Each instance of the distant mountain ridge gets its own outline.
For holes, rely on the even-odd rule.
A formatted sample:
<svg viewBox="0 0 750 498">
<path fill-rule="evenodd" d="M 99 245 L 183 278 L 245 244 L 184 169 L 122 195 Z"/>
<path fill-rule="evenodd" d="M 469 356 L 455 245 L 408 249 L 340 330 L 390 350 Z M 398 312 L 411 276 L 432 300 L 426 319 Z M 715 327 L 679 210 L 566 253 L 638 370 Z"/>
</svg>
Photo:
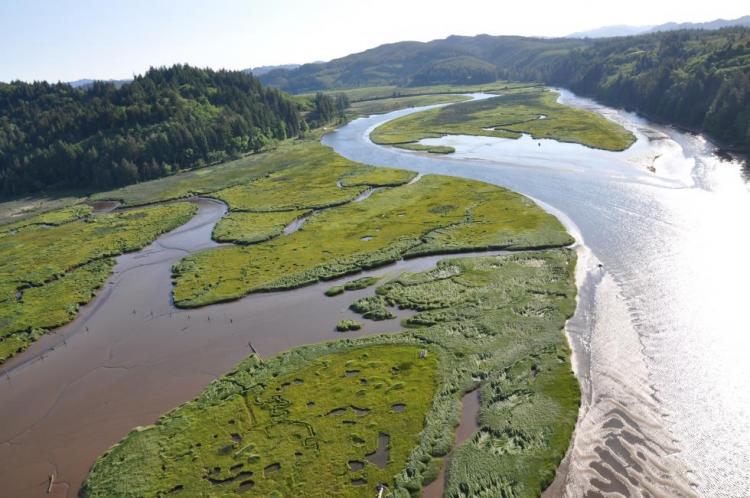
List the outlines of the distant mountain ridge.
<svg viewBox="0 0 750 498">
<path fill-rule="evenodd" d="M 740 26 L 750 27 L 750 15 L 731 20 L 719 19 L 707 22 L 694 23 L 690 22 L 681 23 L 671 22 L 655 26 L 651 25 L 641 26 L 619 25 L 606 26 L 570 34 L 565 38 L 599 38 L 623 36 L 630 36 L 649 33 L 690 29 L 694 29 L 715 30 L 727 27 Z"/>
<path fill-rule="evenodd" d="M 298 68 L 302 64 L 283 64 L 279 65 L 269 65 L 261 66 L 250 68 L 243 70 L 243 72 L 251 74 L 254 76 L 258 77 L 268 73 L 269 72 L 278 69 L 288 70 L 292 70 Z"/>
<path fill-rule="evenodd" d="M 260 77 L 263 83 L 294 93 L 372 86 L 483 83 L 493 78 L 535 82 L 564 87 L 606 103 L 642 113 L 652 118 L 692 129 L 704 131 L 727 145 L 750 152 L 750 27 L 728 27 L 721 29 L 690 29 L 659 31 L 641 35 L 610 38 L 530 38 L 515 36 L 454 36 L 429 42 L 407 41 L 383 45 L 321 64 L 305 64 L 294 70 L 275 69 Z"/>
</svg>

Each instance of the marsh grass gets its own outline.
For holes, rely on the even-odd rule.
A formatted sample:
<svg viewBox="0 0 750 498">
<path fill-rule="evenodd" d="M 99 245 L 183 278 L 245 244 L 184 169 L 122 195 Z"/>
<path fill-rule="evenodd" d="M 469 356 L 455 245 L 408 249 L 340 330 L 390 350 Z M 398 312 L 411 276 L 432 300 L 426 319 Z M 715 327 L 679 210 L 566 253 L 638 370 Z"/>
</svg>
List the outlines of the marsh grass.
<svg viewBox="0 0 750 498">
<path fill-rule="evenodd" d="M 24 220 L 18 228 L 6 229 L 0 237 L 0 364 L 26 347 L 48 329 L 60 326 L 70 321 L 76 316 L 79 305 L 88 302 L 110 273 L 114 256 L 137 250 L 152 242 L 157 236 L 187 222 L 195 212 L 195 206 L 185 203 L 176 203 L 162 206 L 136 209 L 112 214 L 91 215 L 88 206 L 77 206 L 47 213 Z"/>
<path fill-rule="evenodd" d="M 534 497 L 549 483 L 567 448 L 576 419 L 580 396 L 570 365 L 567 343 L 560 330 L 575 308 L 574 252 L 565 248 L 501 256 L 445 259 L 430 271 L 405 274 L 377 288 L 376 296 L 390 305 L 417 310 L 406 332 L 302 346 L 260 363 L 254 355 L 213 383 L 198 397 L 159 419 L 155 426 L 137 429 L 96 462 L 83 488 L 82 496 L 159 496 L 176 489 L 187 495 L 233 496 L 244 493 L 262 496 L 375 496 L 377 483 L 387 483 L 391 497 L 403 498 L 418 495 L 423 487 L 437 476 L 444 457 L 453 447 L 453 431 L 461 416 L 461 394 L 480 387 L 479 431 L 452 455 L 446 497 L 495 496 Z M 386 468 L 376 465 L 374 451 L 387 435 Z"/>
<path fill-rule="evenodd" d="M 322 209 L 348 203 L 371 187 L 400 185 L 408 182 L 415 174 L 405 171 L 386 168 L 373 168 L 362 166 L 334 153 L 331 149 L 315 142 L 306 142 L 306 144 L 288 148 L 284 155 L 287 166 L 264 177 L 213 193 L 213 196 L 226 202 L 232 211 L 244 211 L 259 212 Z"/>
<path fill-rule="evenodd" d="M 419 359 L 417 347 L 406 344 L 344 346 L 332 355 L 325 347 L 309 348 L 300 355 L 291 354 L 262 366 L 250 359 L 233 373 L 210 387 L 198 398 L 164 417 L 152 428 L 134 432 L 96 463 L 84 487 L 83 495 L 89 497 L 132 496 L 158 496 L 178 487 L 189 496 L 236 496 L 243 482 L 254 496 L 373 496 L 378 483 L 392 483 L 393 476 L 403 468 L 412 449 L 416 445 L 436 388 L 437 362 L 435 357 Z M 381 434 L 388 435 L 387 460 L 384 468 L 370 462 L 366 456 L 376 452 Z M 397 414 L 390 408 L 407 400 L 411 409 Z"/>
<path fill-rule="evenodd" d="M 373 276 L 369 276 L 353 280 L 341 285 L 334 286 L 328 289 L 324 293 L 325 295 L 330 297 L 342 294 L 346 291 L 361 290 L 373 285 L 379 281 L 380 277 Z"/>
<path fill-rule="evenodd" d="M 241 244 L 252 244 L 265 241 L 281 235 L 287 225 L 311 212 L 307 210 L 294 210 L 290 211 L 256 213 L 252 212 L 231 212 L 217 223 L 211 237 L 218 242 L 227 242 Z"/>
<path fill-rule="evenodd" d="M 358 330 L 362 328 L 362 324 L 355 320 L 345 319 L 338 322 L 336 326 L 336 331 L 344 332 Z"/>
<path fill-rule="evenodd" d="M 382 114 L 406 108 L 416 107 L 440 104 L 460 102 L 470 100 L 470 97 L 454 94 L 420 95 L 377 99 L 355 102 L 347 109 L 347 116 L 351 118 L 362 116 L 368 116 L 376 114 Z"/>
<path fill-rule="evenodd" d="M 501 188 L 474 181 L 427 175 L 418 182 L 379 191 L 361 202 L 347 204 L 317 213 L 296 232 L 255 245 L 222 247 L 198 253 L 184 259 L 174 267 L 174 301 L 179 307 L 193 307 L 239 298 L 251 292 L 290 288 L 371 268 L 400 259 L 404 256 L 483 249 L 546 247 L 567 245 L 573 241 L 559 222 L 524 197 Z M 293 197 L 289 194 L 278 196 L 283 199 Z"/>
<path fill-rule="evenodd" d="M 445 149 L 439 151 L 417 143 L 424 138 L 438 138 L 445 135 L 475 135 L 515 139 L 526 133 L 537 139 L 544 138 L 576 143 L 594 148 L 616 151 L 625 150 L 635 141 L 635 137 L 621 126 L 595 113 L 562 105 L 557 102 L 557 93 L 540 87 L 511 89 L 494 98 L 461 103 L 409 115 L 386 123 L 376 128 L 370 135 L 374 143 L 397 146 L 413 150 L 426 150 L 430 152 L 451 152 Z"/>
<path fill-rule="evenodd" d="M 534 86 L 527 83 L 515 83 L 500 80 L 492 83 L 472 85 L 456 85 L 410 86 L 402 87 L 393 85 L 366 87 L 360 87 L 348 89 L 340 89 L 330 90 L 330 94 L 345 93 L 353 104 L 360 102 L 382 100 L 388 100 L 397 98 L 453 94 L 460 94 L 482 92 L 491 93 L 513 89 Z M 314 94 L 305 94 L 305 95 L 313 98 Z"/>
<path fill-rule="evenodd" d="M 0 203 L 0 230 L 4 229 L 7 224 L 15 224 L 28 218 L 35 217 L 47 212 L 61 210 L 84 200 L 84 196 L 69 193 L 56 196 L 29 196 L 10 200 L 6 200 Z"/>
</svg>

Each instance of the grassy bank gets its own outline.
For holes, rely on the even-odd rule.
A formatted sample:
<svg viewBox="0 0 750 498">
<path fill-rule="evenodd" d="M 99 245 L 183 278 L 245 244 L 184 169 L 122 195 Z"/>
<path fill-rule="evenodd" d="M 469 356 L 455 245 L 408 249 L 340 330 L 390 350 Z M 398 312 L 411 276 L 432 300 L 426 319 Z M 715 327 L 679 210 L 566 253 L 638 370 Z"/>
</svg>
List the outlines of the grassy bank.
<svg viewBox="0 0 750 498">
<path fill-rule="evenodd" d="M 290 288 L 384 264 L 410 255 L 496 248 L 521 248 L 565 245 L 573 241 L 556 219 L 546 214 L 527 199 L 504 189 L 479 182 L 429 175 L 417 182 L 378 191 L 364 200 L 321 211 L 312 217 L 296 232 L 255 245 L 222 247 L 191 255 L 175 266 L 174 300 L 179 307 L 192 307 L 239 298 L 251 292 Z M 297 190 L 273 197 L 286 203 L 297 196 Z M 255 202 L 263 196 L 253 196 L 250 182 L 246 196 Z M 264 207 L 256 203 L 253 208 L 260 210 Z"/>
<path fill-rule="evenodd" d="M 551 250 L 511 256 L 449 259 L 432 271 L 405 275 L 376 289 L 388 305 L 420 310 L 407 324 L 413 328 L 404 333 L 300 347 L 262 363 L 251 356 L 227 376 L 214 382 L 197 398 L 161 418 L 154 427 L 136 430 L 96 462 L 84 487 L 83 496 L 160 496 L 174 491 L 188 495 L 339 496 L 374 497 L 378 483 L 387 484 L 389 496 L 408 497 L 433 480 L 451 446 L 460 411 L 460 394 L 481 385 L 480 431 L 462 447 L 449 468 L 448 496 L 500 496 L 536 496 L 552 476 L 566 449 L 577 414 L 579 395 L 569 364 L 567 347 L 560 329 L 574 308 L 575 288 L 573 280 L 574 254 L 567 250 Z"/>
<path fill-rule="evenodd" d="M 395 306 L 418 312 L 406 321 L 407 332 L 355 339 L 346 336 L 361 324 L 353 320 L 339 322 L 343 340 L 297 348 L 264 362 L 251 356 L 226 376 L 212 383 L 200 396 L 160 418 L 155 426 L 136 430 L 96 462 L 82 492 L 84 496 L 161 496 L 175 492 L 190 496 L 374 496 L 378 484 L 388 485 L 388 496 L 407 498 L 436 478 L 446 455 L 451 451 L 465 391 L 481 388 L 480 431 L 452 456 L 448 474 L 447 496 L 536 496 L 551 479 L 567 447 L 580 400 L 561 329 L 575 307 L 574 253 L 561 247 L 574 242 L 557 220 L 523 196 L 482 182 L 432 175 L 415 180 L 415 173 L 385 168 L 371 168 L 347 160 L 313 139 L 284 141 L 271 151 L 94 196 L 98 199 L 117 199 L 132 207 L 203 193 L 227 202 L 230 212 L 215 228 L 213 238 L 230 244 L 191 255 L 175 265 L 173 297 L 177 306 L 194 307 L 238 298 L 252 292 L 286 289 L 371 268 L 409 256 L 489 249 L 540 249 L 510 256 L 446 259 L 436 269 L 391 279 L 359 278 L 327 291 L 332 295 L 371 288 L 366 297 L 350 304 L 366 320 L 393 316 Z M 87 206 L 74 206 L 0 227 L 1 282 L 0 325 L 4 326 L 0 352 L 24 346 L 43 330 L 69 321 L 110 273 L 114 255 L 141 247 L 161 233 L 188 220 L 194 211 L 191 205 L 179 203 L 139 208 L 109 215 L 93 215 Z M 304 215 L 306 222 L 293 233 L 283 233 L 288 224 Z"/>
<path fill-rule="evenodd" d="M 386 98 L 354 102 L 347 110 L 347 116 L 351 118 L 376 114 L 382 114 L 406 108 L 440 104 L 460 102 L 470 100 L 470 97 L 454 94 L 440 94 L 436 95 L 420 95 L 400 97 Z"/>
<path fill-rule="evenodd" d="M 573 108 L 557 103 L 557 93 L 540 87 L 531 87 L 509 90 L 497 97 L 483 100 L 462 103 L 406 116 L 379 126 L 371 134 L 371 139 L 376 143 L 432 152 L 450 152 L 443 148 L 432 150 L 432 146 L 426 146 L 416 143 L 425 138 L 438 138 L 445 135 L 475 135 L 505 138 L 519 138 L 523 132 L 536 139 L 545 138 L 566 142 L 578 143 L 589 147 L 615 151 L 624 150 L 636 140 L 631 133 L 620 126 L 592 112 Z"/>
<path fill-rule="evenodd" d="M 47 330 L 64 325 L 76 316 L 79 305 L 87 303 L 109 275 L 115 256 L 142 248 L 151 242 L 159 235 L 187 222 L 195 212 L 195 207 L 185 202 L 161 206 L 137 209 L 115 214 L 91 215 L 88 206 L 77 206 L 47 213 L 10 225 L 3 225 L 0 234 L 0 364 L 22 350 Z"/>
<path fill-rule="evenodd" d="M 505 81 L 498 81 L 491 83 L 468 85 L 455 85 L 409 86 L 402 86 L 390 85 L 331 90 L 325 93 L 336 94 L 341 93 L 346 94 L 352 103 L 404 97 L 484 92 L 491 93 L 508 90 L 508 89 L 529 86 L 529 83 L 513 83 Z M 301 96 L 312 97 L 315 93 L 308 93 Z"/>
</svg>

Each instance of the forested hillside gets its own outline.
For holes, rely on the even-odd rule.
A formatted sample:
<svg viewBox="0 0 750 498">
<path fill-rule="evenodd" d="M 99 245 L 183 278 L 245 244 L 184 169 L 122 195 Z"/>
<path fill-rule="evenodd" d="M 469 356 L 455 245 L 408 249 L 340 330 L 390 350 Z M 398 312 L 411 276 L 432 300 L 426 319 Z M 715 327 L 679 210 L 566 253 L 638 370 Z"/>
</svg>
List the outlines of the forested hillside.
<svg viewBox="0 0 750 498">
<path fill-rule="evenodd" d="M 323 64 L 309 64 L 292 71 L 276 70 L 265 75 L 261 80 L 291 92 L 362 86 L 423 84 L 427 81 L 466 83 L 466 75 L 479 68 L 482 62 L 495 67 L 499 78 L 539 82 L 566 87 L 580 94 L 645 114 L 656 119 L 704 131 L 726 143 L 750 151 L 750 29 L 738 27 L 712 31 L 688 30 L 658 33 L 629 37 L 598 39 L 543 39 L 500 36 L 452 37 L 427 43 L 407 42 L 385 45 Z"/>
<path fill-rule="evenodd" d="M 294 93 L 302 93 L 328 89 L 388 85 L 398 85 L 405 86 L 422 84 L 420 80 L 425 73 L 430 73 L 430 66 L 449 67 L 452 74 L 443 71 L 440 82 L 447 84 L 466 84 L 463 74 L 472 71 L 483 61 L 501 69 L 509 64 L 521 64 L 532 61 L 537 55 L 552 50 L 564 51 L 585 45 L 586 41 L 571 39 L 539 39 L 519 37 L 479 35 L 474 37 L 454 36 L 426 43 L 409 41 L 384 45 L 325 63 L 306 64 L 294 70 L 276 69 L 259 77 L 263 83 Z"/>
<path fill-rule="evenodd" d="M 538 80 L 566 87 L 580 94 L 594 97 L 600 101 L 640 112 L 658 120 L 705 131 L 722 142 L 742 147 L 750 152 L 750 28 L 730 28 L 717 31 L 689 30 L 621 38 L 605 39 L 555 58 L 543 64 L 535 63 L 510 69 L 503 73 L 507 77 Z"/>
<path fill-rule="evenodd" d="M 72 188 L 103 189 L 164 176 L 178 170 L 200 166 L 240 153 L 259 149 L 270 140 L 296 136 L 303 125 L 297 103 L 277 89 L 264 87 L 252 76 L 241 72 L 219 71 L 178 65 L 168 68 L 152 69 L 119 88 L 112 83 L 96 82 L 86 89 L 77 89 L 63 83 L 51 84 L 45 82 L 0 84 L 0 195 L 5 196 L 48 189 Z"/>
</svg>

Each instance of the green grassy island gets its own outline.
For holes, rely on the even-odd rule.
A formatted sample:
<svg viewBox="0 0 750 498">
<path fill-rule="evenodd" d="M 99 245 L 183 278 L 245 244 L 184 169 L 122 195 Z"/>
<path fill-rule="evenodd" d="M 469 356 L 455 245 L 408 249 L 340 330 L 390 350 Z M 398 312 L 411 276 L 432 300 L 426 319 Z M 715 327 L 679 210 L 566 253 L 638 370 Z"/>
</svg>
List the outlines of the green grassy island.
<svg viewBox="0 0 750 498">
<path fill-rule="evenodd" d="M 109 214 L 92 215 L 89 206 L 79 205 L 38 215 L 12 224 L 0 225 L 0 363 L 26 348 L 46 331 L 64 325 L 75 318 L 79 306 L 88 302 L 110 274 L 116 256 L 141 249 L 153 241 L 158 236 L 187 222 L 195 212 L 195 207 L 187 203 L 176 203 Z"/>
<path fill-rule="evenodd" d="M 635 141 L 635 137 L 619 125 L 593 112 L 572 108 L 558 103 L 556 93 L 543 87 L 526 87 L 505 89 L 499 96 L 483 100 L 467 102 L 409 115 L 386 123 L 373 130 L 370 137 L 375 143 L 436 153 L 449 153 L 453 151 L 451 147 L 422 145 L 417 142 L 425 138 L 438 138 L 445 135 L 476 135 L 516 139 L 526 132 L 536 139 L 545 138 L 577 143 L 594 148 L 616 151 L 625 150 Z"/>
<path fill-rule="evenodd" d="M 116 255 L 142 248 L 161 234 L 186 222 L 196 212 L 193 204 L 171 201 L 199 194 L 222 200 L 230 209 L 213 231 L 213 238 L 227 244 L 187 256 L 173 267 L 175 305 L 188 309 L 236 299 L 258 291 L 283 290 L 372 269 L 405 258 L 445 254 L 436 267 L 422 272 L 357 277 L 328 289 L 322 299 L 358 291 L 348 304 L 363 320 L 342 319 L 336 327 L 343 332 L 359 330 L 369 320 L 394 318 L 396 309 L 413 310 L 392 333 L 380 335 L 342 334 L 340 340 L 298 347 L 268 359 L 251 355 L 189 402 L 162 416 L 153 426 L 137 428 L 96 461 L 81 491 L 81 497 L 258 496 L 372 497 L 382 485 L 387 497 L 415 497 L 446 468 L 445 497 L 460 498 L 471 496 L 538 496 L 552 481 L 569 444 L 580 404 L 579 387 L 571 369 L 569 349 L 562 328 L 575 309 L 575 252 L 567 247 L 574 241 L 558 221 L 527 198 L 497 186 L 469 180 L 360 165 L 338 155 L 312 137 L 284 141 L 270 151 L 96 195 L 93 200 L 117 200 L 130 208 L 102 215 L 75 203 L 0 226 L 0 281 L 0 361 L 27 346 L 44 331 L 72 320 L 79 304 L 89 301 L 110 273 Z M 453 434 L 461 418 L 463 395 L 479 389 L 478 430 L 457 449 Z M 573 120 L 555 108 L 553 93 L 515 89 L 512 97 L 552 106 L 545 114 Z M 426 122 L 452 107 L 477 105 L 470 116 L 499 115 L 493 100 L 459 104 L 424 113 Z M 586 138 L 618 148 L 628 137 L 606 130 L 598 135 L 585 131 Z M 519 117 L 538 111 L 520 103 L 507 130 L 530 131 Z M 505 249 L 508 253 L 462 258 L 462 252 Z M 408 141 L 422 135 L 415 125 L 406 135 Z M 559 133 L 555 124 L 536 133 Z"/>
<path fill-rule="evenodd" d="M 435 478 L 453 444 L 453 429 L 459 420 L 461 393 L 480 387 L 479 431 L 450 458 L 445 496 L 537 496 L 552 479 L 568 445 L 575 424 L 580 398 L 577 382 L 571 371 L 567 343 L 560 330 L 575 308 L 574 253 L 566 249 L 551 249 L 504 256 L 446 259 L 431 271 L 404 275 L 379 287 L 376 292 L 386 304 L 420 311 L 408 321 L 407 332 L 300 347 L 261 363 L 254 355 L 205 390 L 201 396 L 164 416 L 153 427 L 137 429 L 96 462 L 84 487 L 82 496 L 160 496 L 179 492 L 186 495 L 237 496 L 374 496 L 377 484 L 385 484 L 392 496 L 410 497 Z"/>
</svg>

